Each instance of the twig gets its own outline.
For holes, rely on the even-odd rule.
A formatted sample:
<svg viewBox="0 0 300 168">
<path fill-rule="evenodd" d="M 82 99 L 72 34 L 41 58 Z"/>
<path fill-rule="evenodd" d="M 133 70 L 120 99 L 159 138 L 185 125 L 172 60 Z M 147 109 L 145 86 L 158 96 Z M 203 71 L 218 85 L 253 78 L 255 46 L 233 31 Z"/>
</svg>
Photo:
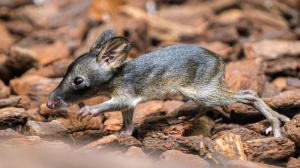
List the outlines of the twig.
<svg viewBox="0 0 300 168">
<path fill-rule="evenodd" d="M 11 97 L 3 99 L 0 99 L 0 108 L 5 107 L 14 107 L 18 105 L 21 99 L 21 97 L 19 96 L 14 96 L 16 97 Z"/>
</svg>

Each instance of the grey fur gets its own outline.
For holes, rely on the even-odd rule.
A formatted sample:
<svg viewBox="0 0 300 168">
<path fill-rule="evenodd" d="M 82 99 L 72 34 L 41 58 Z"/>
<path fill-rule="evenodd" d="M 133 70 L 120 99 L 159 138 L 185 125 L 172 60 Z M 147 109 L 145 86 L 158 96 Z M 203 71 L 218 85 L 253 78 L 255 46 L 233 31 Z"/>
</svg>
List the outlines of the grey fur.
<svg viewBox="0 0 300 168">
<path fill-rule="evenodd" d="M 99 115 L 101 113 L 109 111 L 122 110 L 124 134 L 131 134 L 133 130 L 132 123 L 133 110 L 136 104 L 149 100 L 166 98 L 170 96 L 180 94 L 204 106 L 225 105 L 238 102 L 248 104 L 259 110 L 270 122 L 273 128 L 274 136 L 281 136 L 280 129 L 280 121 L 287 122 L 288 118 L 274 111 L 270 108 L 252 91 L 242 91 L 235 93 L 228 90 L 224 87 L 224 70 L 225 66 L 222 58 L 210 51 L 195 45 L 188 45 L 184 44 L 174 45 L 149 53 L 143 55 L 131 61 L 126 62 L 110 68 L 105 67 L 114 64 L 114 59 L 121 56 L 123 61 L 127 54 L 116 54 L 112 50 L 112 63 L 105 64 L 97 62 L 98 51 L 110 41 L 107 37 L 114 37 L 111 32 L 109 36 L 102 34 L 103 39 L 98 39 L 92 50 L 88 53 L 78 58 L 69 68 L 67 73 L 62 81 L 56 89 L 49 95 L 48 107 L 53 108 L 58 108 L 81 100 L 99 95 L 106 95 L 112 97 L 109 101 L 93 106 L 88 106 L 81 109 L 80 116 L 82 117 Z M 79 76 L 85 80 L 76 88 L 72 83 L 74 79 Z"/>
</svg>

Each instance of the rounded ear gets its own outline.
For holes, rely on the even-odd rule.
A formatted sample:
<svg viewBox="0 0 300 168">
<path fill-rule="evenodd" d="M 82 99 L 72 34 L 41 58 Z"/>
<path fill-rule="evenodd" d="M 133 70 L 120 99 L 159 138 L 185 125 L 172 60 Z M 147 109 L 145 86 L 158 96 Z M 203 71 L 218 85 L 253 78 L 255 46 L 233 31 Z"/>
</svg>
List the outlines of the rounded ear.
<svg viewBox="0 0 300 168">
<path fill-rule="evenodd" d="M 122 37 L 113 37 L 105 42 L 99 49 L 99 52 L 97 56 L 97 62 L 103 65 L 108 67 L 108 69 L 114 69 L 120 67 L 126 59 L 130 48 L 130 44 L 128 40 L 126 38 Z"/>
<path fill-rule="evenodd" d="M 116 36 L 116 34 L 110 29 L 105 30 L 100 36 L 99 36 L 90 49 L 90 51 L 94 51 L 100 48 L 101 48 L 102 45 L 107 41 L 112 38 Z"/>
</svg>

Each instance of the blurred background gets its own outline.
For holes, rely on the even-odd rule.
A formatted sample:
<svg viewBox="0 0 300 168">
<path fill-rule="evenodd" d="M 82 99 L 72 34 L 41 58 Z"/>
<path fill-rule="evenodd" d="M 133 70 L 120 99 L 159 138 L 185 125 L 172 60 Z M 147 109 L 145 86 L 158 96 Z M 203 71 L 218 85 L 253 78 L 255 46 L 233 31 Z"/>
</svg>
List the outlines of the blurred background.
<svg viewBox="0 0 300 168">
<path fill-rule="evenodd" d="M 74 59 L 88 51 L 92 44 L 104 30 L 110 28 L 118 34 L 127 37 L 133 46 L 128 59 L 133 59 L 145 53 L 176 43 L 192 43 L 213 51 L 224 58 L 226 62 L 226 86 L 233 90 L 248 89 L 255 90 L 274 109 L 294 119 L 282 127 L 288 138 L 272 139 L 272 135 L 266 135 L 264 131 L 268 126 L 268 122 L 254 109 L 247 106 L 238 104 L 212 109 L 204 109 L 186 102 L 180 97 L 168 100 L 146 102 L 137 106 L 134 118 L 136 130 L 132 139 L 111 139 L 106 142 L 127 148 L 131 146 L 139 146 L 148 155 L 160 154 L 164 151 L 172 149 L 199 155 L 204 158 L 213 160 L 214 165 L 220 163 L 220 159 L 211 159 L 207 152 L 200 154 L 200 149 L 191 143 L 204 137 L 209 138 L 224 158 L 262 162 L 279 166 L 299 166 L 300 128 L 300 100 L 300 0 L 130 0 L 0 0 L 0 141 L 12 144 L 34 144 L 46 141 L 62 141 L 67 144 L 81 147 L 99 138 L 117 131 L 122 127 L 121 113 L 109 112 L 89 120 L 79 121 L 76 117 L 81 106 L 101 103 L 109 98 L 97 97 L 62 110 L 50 110 L 45 105 L 49 92 L 53 90 L 62 78 L 68 66 Z M 163 158 L 176 157 L 182 158 L 183 153 L 175 153 L 159 156 Z M 219 139 L 223 144 L 232 144 L 234 148 L 221 149 Z M 230 153 L 236 148 L 242 144 L 243 149 L 236 153 Z M 228 140 L 228 136 L 234 138 L 236 143 Z M 95 143 L 92 147 L 100 146 Z M 246 165 L 242 162 L 235 164 Z"/>
</svg>

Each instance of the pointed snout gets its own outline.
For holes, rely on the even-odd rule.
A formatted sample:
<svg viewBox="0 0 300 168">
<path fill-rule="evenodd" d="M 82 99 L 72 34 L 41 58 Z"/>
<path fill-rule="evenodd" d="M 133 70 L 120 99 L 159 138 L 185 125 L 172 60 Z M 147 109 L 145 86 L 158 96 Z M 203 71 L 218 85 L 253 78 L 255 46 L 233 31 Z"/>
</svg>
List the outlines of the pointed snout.
<svg viewBox="0 0 300 168">
<path fill-rule="evenodd" d="M 48 108 L 53 109 L 59 108 L 62 107 L 63 103 L 60 97 L 53 93 L 51 93 L 50 96 L 49 96 L 46 104 Z"/>
<path fill-rule="evenodd" d="M 56 105 L 55 107 L 55 101 L 48 99 L 47 104 L 46 102 L 47 107 L 51 109 L 55 109 Z"/>
</svg>

